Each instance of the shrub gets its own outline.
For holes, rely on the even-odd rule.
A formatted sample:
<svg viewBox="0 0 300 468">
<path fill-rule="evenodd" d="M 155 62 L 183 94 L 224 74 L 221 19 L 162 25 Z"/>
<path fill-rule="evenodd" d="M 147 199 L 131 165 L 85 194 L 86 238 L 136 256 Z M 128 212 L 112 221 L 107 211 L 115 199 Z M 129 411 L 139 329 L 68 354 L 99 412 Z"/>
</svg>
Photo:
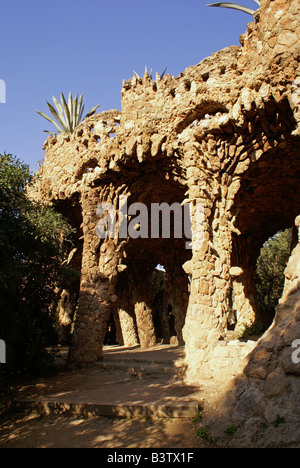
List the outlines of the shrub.
<svg viewBox="0 0 300 468">
<path fill-rule="evenodd" d="M 258 299 L 260 309 L 267 322 L 269 322 L 273 320 L 275 310 L 279 300 L 282 296 L 285 278 L 284 273 L 290 253 L 292 240 L 292 229 L 286 229 L 288 230 L 278 232 L 277 234 L 264 243 L 259 257 L 257 263 L 257 274 L 259 278 L 259 284 L 257 285 Z M 269 326 L 270 322 L 265 324 Z"/>
<path fill-rule="evenodd" d="M 56 338 L 54 322 L 50 312 L 50 305 L 54 298 L 54 291 L 64 272 L 62 264 L 71 245 L 72 229 L 60 214 L 56 213 L 52 208 L 32 201 L 27 197 L 26 186 L 31 183 L 32 179 L 28 166 L 12 155 L 5 154 L 0 156 L 0 254 L 1 258 L 0 269 L 0 338 L 5 341 L 7 349 L 7 364 L 1 366 L 1 376 L 38 371 L 43 365 L 48 356 L 45 347 L 54 342 Z"/>
</svg>

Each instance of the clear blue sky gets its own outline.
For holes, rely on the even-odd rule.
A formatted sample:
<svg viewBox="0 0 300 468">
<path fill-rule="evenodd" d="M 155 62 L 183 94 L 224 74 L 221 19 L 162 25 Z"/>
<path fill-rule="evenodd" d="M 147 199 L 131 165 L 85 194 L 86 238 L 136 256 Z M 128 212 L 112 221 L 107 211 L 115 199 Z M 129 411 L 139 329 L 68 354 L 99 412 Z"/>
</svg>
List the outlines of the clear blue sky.
<svg viewBox="0 0 300 468">
<path fill-rule="evenodd" d="M 6 104 L 0 104 L 0 154 L 5 152 L 14 154 L 27 163 L 33 171 L 38 170 L 37 161 L 44 159 L 43 143 L 48 135 L 41 130 L 52 130 L 53 126 L 34 111 L 39 110 L 49 115 L 46 100 L 52 103 L 52 94 L 59 99 L 61 90 L 66 94 L 71 90 L 74 95 L 83 93 L 87 113 L 94 105 L 101 104 L 99 111 L 122 108 L 120 92 L 123 78 L 127 80 L 133 76 L 133 69 L 142 76 L 146 64 L 154 73 L 163 71 L 167 66 L 167 73 L 177 76 L 190 65 L 195 65 L 212 53 L 231 45 L 239 45 L 239 36 L 246 31 L 247 23 L 253 20 L 250 15 L 231 10 L 205 7 L 209 0 L 117 0 L 113 1 L 95 0 L 1 0 L 0 11 L 0 78 L 6 82 Z M 257 7 L 252 0 L 239 0 L 246 6 Z"/>
</svg>

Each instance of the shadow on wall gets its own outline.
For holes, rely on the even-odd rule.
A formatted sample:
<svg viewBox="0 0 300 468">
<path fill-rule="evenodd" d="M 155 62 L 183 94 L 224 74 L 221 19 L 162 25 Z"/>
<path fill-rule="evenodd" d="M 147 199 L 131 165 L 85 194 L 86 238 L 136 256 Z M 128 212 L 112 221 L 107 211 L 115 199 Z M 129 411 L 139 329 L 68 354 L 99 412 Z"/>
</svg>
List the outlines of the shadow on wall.
<svg viewBox="0 0 300 468">
<path fill-rule="evenodd" d="M 261 338 L 250 356 L 243 373 L 225 385 L 221 392 L 210 400 L 211 414 L 206 422 L 212 435 L 220 446 L 256 448 L 272 447 L 274 448 L 300 446 L 300 361 L 299 357 L 300 333 L 300 279 L 288 292 L 276 309 L 276 313 L 273 324 Z M 298 254 L 300 253 L 300 246 L 297 246 Z"/>
</svg>

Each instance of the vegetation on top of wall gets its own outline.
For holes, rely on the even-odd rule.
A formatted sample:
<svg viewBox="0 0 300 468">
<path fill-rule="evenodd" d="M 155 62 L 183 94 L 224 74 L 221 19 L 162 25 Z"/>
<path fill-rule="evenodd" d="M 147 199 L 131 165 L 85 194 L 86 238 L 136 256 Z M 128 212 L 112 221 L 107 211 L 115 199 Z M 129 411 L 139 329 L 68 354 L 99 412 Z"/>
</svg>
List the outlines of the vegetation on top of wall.
<svg viewBox="0 0 300 468">
<path fill-rule="evenodd" d="M 217 3 L 206 5 L 210 7 L 215 7 L 228 8 L 238 10 L 251 15 L 255 15 L 254 14 L 256 10 L 252 9 L 242 5 L 236 3 L 224 2 L 221 2 Z M 252 0 L 256 3 L 260 6 L 260 0 Z"/>
<path fill-rule="evenodd" d="M 154 80 L 153 71 L 153 69 L 152 68 L 149 72 L 147 65 L 145 65 L 145 70 L 144 75 L 148 75 L 150 79 L 150 80 Z M 167 67 L 166 67 L 163 72 L 159 75 L 159 79 L 162 80 L 164 77 L 166 73 L 167 69 Z M 138 73 L 134 71 L 134 77 L 135 75 L 138 79 L 142 79 L 141 78 L 138 74 Z"/>
<path fill-rule="evenodd" d="M 96 111 L 100 105 L 94 106 L 82 120 L 85 104 L 84 106 L 83 101 L 83 94 L 78 98 L 77 93 L 74 99 L 70 91 L 67 103 L 63 93 L 61 93 L 61 104 L 53 95 L 54 108 L 48 101 L 47 104 L 50 111 L 54 118 L 54 119 L 39 111 L 35 111 L 47 120 L 54 125 L 59 133 L 65 133 L 69 134 L 74 132 L 75 128 L 86 118 L 92 116 Z M 44 130 L 47 134 L 48 133 L 54 134 L 56 132 Z"/>
</svg>

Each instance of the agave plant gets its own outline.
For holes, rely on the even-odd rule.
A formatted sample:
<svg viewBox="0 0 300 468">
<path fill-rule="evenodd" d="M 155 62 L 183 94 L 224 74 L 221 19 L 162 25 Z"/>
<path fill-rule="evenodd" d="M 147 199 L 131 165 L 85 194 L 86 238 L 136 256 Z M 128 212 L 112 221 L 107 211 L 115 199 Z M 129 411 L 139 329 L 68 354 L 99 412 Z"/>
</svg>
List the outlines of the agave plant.
<svg viewBox="0 0 300 468">
<path fill-rule="evenodd" d="M 206 5 L 212 7 L 216 7 L 229 8 L 241 11 L 251 15 L 255 15 L 254 14 L 256 10 L 255 10 L 239 4 L 226 2 L 219 2 L 221 3 L 217 3 Z M 253 0 L 254 2 L 260 6 L 260 0 Z"/>
<path fill-rule="evenodd" d="M 61 103 L 53 96 L 54 107 L 49 103 L 47 102 L 50 111 L 54 118 L 54 119 L 39 111 L 35 111 L 50 122 L 55 126 L 59 133 L 72 133 L 82 120 L 83 113 L 84 109 L 83 98 L 83 93 L 78 99 L 78 94 L 73 98 L 70 91 L 67 103 L 63 93 L 61 93 Z M 99 106 L 99 104 L 90 110 L 88 114 L 84 118 L 92 116 L 96 111 Z M 54 134 L 44 129 L 45 132 Z"/>
<path fill-rule="evenodd" d="M 153 70 L 152 68 L 149 72 L 147 65 L 145 65 L 145 74 L 148 74 L 151 80 L 153 80 Z M 161 81 L 165 75 L 166 71 L 167 71 L 167 67 L 166 67 L 163 72 L 160 76 Z M 140 77 L 134 70 L 134 74 L 139 80 L 140 78 Z"/>
</svg>

